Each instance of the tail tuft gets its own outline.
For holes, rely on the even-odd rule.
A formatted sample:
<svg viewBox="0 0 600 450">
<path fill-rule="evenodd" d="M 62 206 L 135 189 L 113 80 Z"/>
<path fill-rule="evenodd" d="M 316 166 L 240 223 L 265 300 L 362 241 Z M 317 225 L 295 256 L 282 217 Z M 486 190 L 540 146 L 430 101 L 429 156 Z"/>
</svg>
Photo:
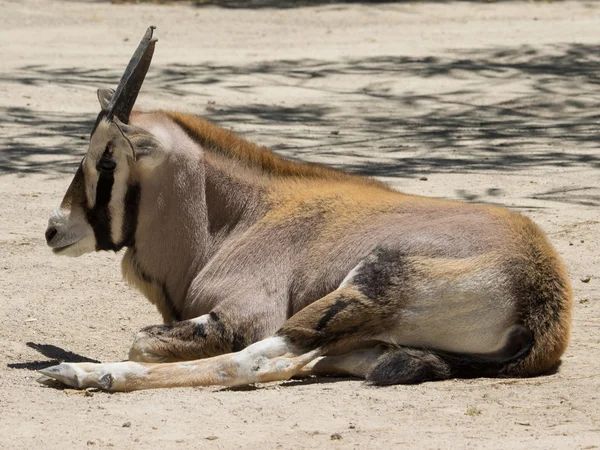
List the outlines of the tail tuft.
<svg viewBox="0 0 600 450">
<path fill-rule="evenodd" d="M 414 384 L 429 381 L 448 379 L 451 375 L 451 367 L 437 355 L 429 351 L 411 348 L 401 348 L 387 352 L 379 358 L 376 364 L 366 376 L 366 381 L 372 384 L 381 386 L 399 384 Z"/>
<path fill-rule="evenodd" d="M 503 371 L 510 364 L 523 359 L 529 354 L 534 343 L 533 335 L 528 329 L 520 325 L 515 325 L 508 334 L 505 346 L 499 351 L 493 354 L 484 355 L 455 353 L 406 347 L 390 350 L 382 355 L 366 377 L 367 382 L 376 385 L 410 384 L 454 378 L 494 377 L 505 375 Z"/>
</svg>

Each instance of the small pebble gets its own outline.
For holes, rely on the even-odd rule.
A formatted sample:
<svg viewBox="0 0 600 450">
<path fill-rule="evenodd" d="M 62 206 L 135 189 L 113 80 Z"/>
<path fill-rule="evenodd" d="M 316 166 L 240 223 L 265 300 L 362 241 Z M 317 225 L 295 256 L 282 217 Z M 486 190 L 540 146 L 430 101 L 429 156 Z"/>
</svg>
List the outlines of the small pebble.
<svg viewBox="0 0 600 450">
<path fill-rule="evenodd" d="M 122 424 L 122 427 L 127 428 L 131 427 L 131 422 L 126 422 Z"/>
<path fill-rule="evenodd" d="M 330 436 L 331 441 L 332 440 L 341 440 L 342 438 L 342 437 L 339 433 L 335 433 Z"/>
<path fill-rule="evenodd" d="M 219 439 L 218 436 L 212 435 L 210 436 L 208 436 L 204 439 L 209 440 L 215 440 Z"/>
<path fill-rule="evenodd" d="M 419 180 L 422 181 L 427 181 L 428 179 L 427 177 L 423 176 L 424 177 L 420 177 Z"/>
<path fill-rule="evenodd" d="M 591 279 L 591 276 L 586 276 L 580 279 L 580 281 L 584 283 L 589 283 Z"/>
<path fill-rule="evenodd" d="M 333 135 L 339 135 L 340 131 L 338 130 L 334 130 L 333 132 L 332 130 L 330 134 Z"/>
</svg>

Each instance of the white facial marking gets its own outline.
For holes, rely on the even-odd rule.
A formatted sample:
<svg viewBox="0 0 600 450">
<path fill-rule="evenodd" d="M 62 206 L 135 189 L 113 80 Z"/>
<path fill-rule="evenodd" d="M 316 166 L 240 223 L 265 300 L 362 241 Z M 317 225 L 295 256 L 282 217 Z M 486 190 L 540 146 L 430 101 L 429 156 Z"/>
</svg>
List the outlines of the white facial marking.
<svg viewBox="0 0 600 450">
<path fill-rule="evenodd" d="M 56 255 L 72 257 L 78 257 L 88 253 L 94 252 L 96 249 L 96 242 L 93 234 L 85 237 L 76 243 L 66 248 L 62 249 L 55 249 L 53 250 Z"/>
<path fill-rule="evenodd" d="M 82 168 L 84 173 L 85 183 L 85 189 L 87 204 L 87 206 L 90 210 L 94 207 L 96 199 L 96 191 L 97 187 L 98 175 L 93 158 L 89 158 L 86 156 L 82 163 Z"/>
<path fill-rule="evenodd" d="M 47 226 L 57 229 L 56 237 L 49 243 L 55 254 L 75 257 L 95 250 L 95 240 L 92 229 L 82 217 L 73 217 L 73 215 L 67 215 L 63 210 L 54 210 L 51 215 Z"/>
</svg>

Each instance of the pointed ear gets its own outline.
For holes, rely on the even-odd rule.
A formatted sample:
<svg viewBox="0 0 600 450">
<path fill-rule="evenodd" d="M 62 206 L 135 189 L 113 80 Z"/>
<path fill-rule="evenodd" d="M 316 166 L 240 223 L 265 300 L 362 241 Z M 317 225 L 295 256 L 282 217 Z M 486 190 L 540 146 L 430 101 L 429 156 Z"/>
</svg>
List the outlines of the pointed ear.
<svg viewBox="0 0 600 450">
<path fill-rule="evenodd" d="M 135 160 L 150 168 L 155 167 L 163 161 L 164 155 L 163 147 L 161 143 L 157 138 L 147 131 L 137 127 L 125 124 L 120 121 L 115 117 L 114 121 L 117 127 L 130 146 Z"/>
<path fill-rule="evenodd" d="M 101 107 L 102 110 L 106 110 L 115 92 L 113 89 L 105 88 L 103 89 L 98 89 L 97 92 L 98 99 L 100 103 Z"/>
</svg>

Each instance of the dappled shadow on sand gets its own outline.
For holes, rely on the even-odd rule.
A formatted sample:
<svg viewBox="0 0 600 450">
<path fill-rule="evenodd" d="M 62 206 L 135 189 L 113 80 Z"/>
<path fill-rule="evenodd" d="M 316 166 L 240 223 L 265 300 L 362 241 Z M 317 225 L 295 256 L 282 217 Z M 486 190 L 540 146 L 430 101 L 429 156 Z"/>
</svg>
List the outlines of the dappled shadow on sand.
<svg viewBox="0 0 600 450">
<path fill-rule="evenodd" d="M 87 140 L 92 123 L 90 118 L 75 114 L 34 110 L 29 108 L 15 107 L 0 108 L 0 138 L 5 142 L 0 152 L 0 174 L 15 173 L 25 174 L 34 173 L 46 173 L 50 174 L 74 172 L 76 165 L 81 158 L 87 146 Z"/>
<path fill-rule="evenodd" d="M 438 172 L 519 171 L 534 167 L 565 167 L 600 168 L 600 157 L 596 155 L 600 114 L 600 46 L 574 44 L 539 48 L 527 47 L 470 50 L 444 58 L 433 57 L 381 56 L 330 61 L 314 59 L 278 60 L 242 65 L 198 64 L 189 65 L 153 66 L 142 95 L 150 99 L 154 93 L 173 100 L 173 106 L 203 103 L 204 116 L 224 126 L 233 128 L 253 140 L 269 144 L 278 152 L 289 157 L 326 163 L 362 174 L 387 177 L 409 177 Z M 24 108 L 4 108 L 0 113 L 0 132 L 7 143 L 0 154 L 0 173 L 27 172 L 70 173 L 84 151 L 95 115 L 60 114 Z M 17 72 L 0 75 L 0 81 L 38 85 L 48 83 L 91 87 L 116 85 L 122 67 L 94 70 L 75 68 L 53 69 L 38 65 L 21 67 Z M 237 92 L 245 103 L 223 104 L 211 93 L 219 89 Z M 38 157 L 50 155 L 63 158 L 57 163 L 41 163 Z M 582 200 L 598 205 L 597 192 L 588 192 L 593 197 Z M 257 102 L 255 98 L 267 98 L 266 102 Z"/>
</svg>

